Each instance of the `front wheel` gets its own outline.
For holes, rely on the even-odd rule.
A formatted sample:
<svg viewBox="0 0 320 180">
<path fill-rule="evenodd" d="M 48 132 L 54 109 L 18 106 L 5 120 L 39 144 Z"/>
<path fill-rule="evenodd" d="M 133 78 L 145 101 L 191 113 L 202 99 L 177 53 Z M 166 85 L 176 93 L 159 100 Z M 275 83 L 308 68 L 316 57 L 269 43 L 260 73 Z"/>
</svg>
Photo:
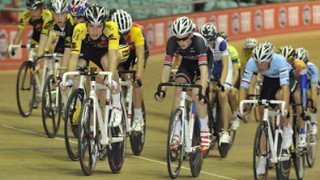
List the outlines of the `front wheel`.
<svg viewBox="0 0 320 180">
<path fill-rule="evenodd" d="M 189 160 L 191 172 L 193 177 L 198 177 L 202 167 L 203 161 L 203 157 L 204 153 L 200 152 L 200 148 L 196 148 L 195 151 L 194 151 L 189 154 Z M 200 120 L 198 116 L 195 117 L 193 136 L 192 141 L 192 147 L 197 147 L 196 146 L 200 147 Z"/>
<path fill-rule="evenodd" d="M 310 132 L 311 128 L 312 128 L 310 123 L 307 123 L 307 140 L 306 138 L 307 142 L 307 148 L 306 155 L 307 163 L 309 167 L 313 167 L 316 158 L 316 154 L 317 140 L 316 135 L 312 135 Z"/>
<path fill-rule="evenodd" d="M 304 177 L 304 170 L 305 154 L 303 149 L 299 148 L 298 149 L 298 144 L 299 140 L 298 135 L 299 128 L 297 123 L 297 119 L 294 119 L 293 122 L 294 137 L 293 142 L 293 163 L 295 168 L 296 176 L 298 180 L 302 180 Z"/>
<path fill-rule="evenodd" d="M 132 131 L 130 136 L 130 140 L 131 148 L 133 152 L 134 155 L 139 156 L 143 149 L 145 141 L 146 129 L 146 113 L 145 108 L 144 101 L 142 101 L 142 108 L 143 124 L 144 124 L 141 132 Z M 133 110 L 132 112 L 134 112 Z M 133 121 L 132 122 L 133 124 Z"/>
<path fill-rule="evenodd" d="M 79 122 L 78 123 L 78 148 L 80 164 L 84 175 L 90 175 L 93 173 L 96 163 L 98 155 L 98 148 L 96 139 L 93 135 L 92 129 L 90 129 L 90 124 L 93 123 L 93 113 L 94 115 L 93 106 L 93 100 L 89 98 L 86 98 L 84 102 L 81 109 Z"/>
<path fill-rule="evenodd" d="M 283 150 L 281 146 L 282 142 L 282 136 L 279 136 L 278 141 L 277 156 L 280 157 L 278 162 L 276 165 L 276 169 L 277 179 L 285 180 L 289 179 L 291 166 L 291 155 L 289 150 L 284 149 Z"/>
<path fill-rule="evenodd" d="M 61 117 L 61 93 L 59 88 L 57 87 L 52 87 L 55 82 L 53 75 L 51 75 L 46 78 L 43 91 L 42 98 L 42 119 L 45 132 L 47 136 L 51 138 L 55 137 L 57 132 L 59 128 Z"/>
<path fill-rule="evenodd" d="M 267 129 L 265 126 L 267 124 L 261 121 L 256 131 L 255 139 L 254 140 L 253 159 L 253 163 L 254 179 L 257 180 L 263 180 L 267 179 L 268 175 L 269 164 L 270 152 L 270 147 L 268 142 Z"/>
<path fill-rule="evenodd" d="M 30 116 L 34 106 L 36 105 L 36 87 L 35 82 L 36 84 L 35 77 L 31 71 L 33 67 L 33 65 L 31 61 L 26 61 L 24 62 L 23 62 L 19 69 L 17 77 L 16 90 L 16 95 L 18 108 L 20 113 L 23 117 L 27 117 Z"/>
<path fill-rule="evenodd" d="M 181 143 L 181 141 L 183 137 L 180 137 L 180 142 L 175 142 L 174 138 L 175 134 L 179 122 L 181 125 L 182 119 L 182 111 L 178 108 L 172 116 L 171 116 L 169 124 L 169 128 L 167 142 L 167 164 L 168 172 L 171 178 L 177 178 L 181 169 L 182 162 L 184 158 L 184 147 Z M 177 132 L 179 132 L 179 137 L 181 134 L 181 127 L 179 131 L 178 129 Z"/>
<path fill-rule="evenodd" d="M 64 117 L 64 123 L 65 121 L 64 128 L 64 134 L 67 153 L 71 160 L 75 161 L 79 159 L 78 147 L 78 143 L 77 139 L 78 135 L 78 123 L 81 109 L 82 103 L 84 99 L 84 91 L 81 89 L 75 89 L 77 90 L 73 90 L 68 99 L 66 106 L 66 111 Z"/>
</svg>

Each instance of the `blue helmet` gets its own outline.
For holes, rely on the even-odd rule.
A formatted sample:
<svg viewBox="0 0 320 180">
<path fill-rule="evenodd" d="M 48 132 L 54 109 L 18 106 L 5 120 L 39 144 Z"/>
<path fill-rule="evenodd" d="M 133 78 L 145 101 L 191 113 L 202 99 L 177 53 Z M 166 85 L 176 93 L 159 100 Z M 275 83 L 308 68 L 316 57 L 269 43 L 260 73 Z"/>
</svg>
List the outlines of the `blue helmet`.
<svg viewBox="0 0 320 180">
<path fill-rule="evenodd" d="M 89 5 L 87 1 L 88 0 L 72 0 L 68 7 L 68 10 L 71 15 L 75 17 L 83 17 L 84 15 L 84 13 L 86 9 Z"/>
</svg>

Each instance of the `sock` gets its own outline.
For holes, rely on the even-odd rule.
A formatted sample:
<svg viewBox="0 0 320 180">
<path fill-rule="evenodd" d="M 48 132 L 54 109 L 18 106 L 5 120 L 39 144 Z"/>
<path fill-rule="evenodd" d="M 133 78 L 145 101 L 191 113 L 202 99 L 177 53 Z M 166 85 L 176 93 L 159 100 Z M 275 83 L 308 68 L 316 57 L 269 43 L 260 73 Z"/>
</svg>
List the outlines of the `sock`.
<svg viewBox="0 0 320 180">
<path fill-rule="evenodd" d="M 209 131 L 208 124 L 208 116 L 204 117 L 206 118 L 200 118 L 201 126 L 201 131 Z"/>
<path fill-rule="evenodd" d="M 141 119 L 142 117 L 142 108 L 134 108 L 134 118 L 137 119 Z"/>
<path fill-rule="evenodd" d="M 317 114 L 315 113 L 310 113 L 311 122 L 317 124 Z"/>
<path fill-rule="evenodd" d="M 237 118 L 236 119 L 238 112 L 237 111 L 233 111 L 233 116 L 236 120 Z"/>
<path fill-rule="evenodd" d="M 121 109 L 120 96 L 120 92 L 116 94 L 112 94 L 112 103 L 113 101 L 112 105 L 113 103 L 113 107 Z"/>
<path fill-rule="evenodd" d="M 306 134 L 305 129 L 301 128 L 301 130 L 299 127 L 299 131 L 298 134 Z"/>
</svg>

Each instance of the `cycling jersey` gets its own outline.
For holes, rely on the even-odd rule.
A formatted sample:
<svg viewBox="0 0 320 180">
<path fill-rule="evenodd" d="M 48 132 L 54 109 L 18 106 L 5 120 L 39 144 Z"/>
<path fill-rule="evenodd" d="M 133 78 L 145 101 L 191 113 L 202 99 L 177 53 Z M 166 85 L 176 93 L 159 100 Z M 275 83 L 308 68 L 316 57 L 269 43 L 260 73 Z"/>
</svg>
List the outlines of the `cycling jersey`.
<svg viewBox="0 0 320 180">
<path fill-rule="evenodd" d="M 52 18 L 45 22 L 42 30 L 42 34 L 44 34 L 48 36 L 50 31 L 54 32 L 54 33 L 59 39 L 55 48 L 55 52 L 62 53 L 63 53 L 65 48 L 71 48 L 72 37 L 74 25 L 74 22 L 72 17 L 69 13 L 67 16 L 67 19 L 65 23 L 65 27 L 59 27 L 56 22 Z"/>
<path fill-rule="evenodd" d="M 289 71 L 291 70 L 291 66 L 287 63 L 286 59 L 281 55 L 277 54 L 273 54 L 273 58 L 270 64 L 270 65 L 269 69 L 263 72 L 260 72 L 256 65 L 255 60 L 252 58 L 249 59 L 245 67 L 245 69 L 243 77 L 241 81 L 241 86 L 242 86 L 248 89 L 253 73 L 259 73 L 267 77 L 272 78 L 278 78 L 279 80 L 280 86 L 285 85 L 289 85 Z"/>
<path fill-rule="evenodd" d="M 44 22 L 48 20 L 48 19 L 52 19 L 52 15 L 50 11 L 46 9 L 43 9 L 41 14 L 41 18 L 39 19 L 31 19 L 31 14 L 29 9 L 27 9 L 22 12 L 20 22 L 19 20 L 18 28 L 21 29 L 25 29 L 26 26 L 29 25 L 33 26 L 33 30 L 32 39 L 36 41 L 37 42 L 39 42 L 41 31 L 42 31 Z"/>
<path fill-rule="evenodd" d="M 241 65 L 239 58 L 238 52 L 235 47 L 229 44 L 228 45 L 228 49 L 229 53 L 232 63 L 233 64 L 237 64 L 240 69 Z"/>
<path fill-rule="evenodd" d="M 80 54 L 81 50 L 81 47 L 82 43 L 88 44 L 93 47 L 102 48 L 107 50 L 112 49 L 116 50 L 119 48 L 119 44 L 120 36 L 118 30 L 118 26 L 115 22 L 109 21 L 105 22 L 105 27 L 101 36 L 96 40 L 91 39 L 90 35 L 88 33 L 86 23 L 80 23 L 75 26 L 73 35 L 72 39 L 72 43 L 71 54 Z M 95 52 L 90 52 L 93 53 Z"/>
<path fill-rule="evenodd" d="M 212 47 L 209 47 L 208 51 L 209 57 L 211 57 L 213 58 L 208 61 L 212 62 L 211 61 L 213 62 L 211 69 L 210 76 L 209 78 L 212 80 L 220 80 L 222 72 L 223 67 L 222 61 L 222 57 L 224 56 L 228 56 L 228 70 L 224 85 L 228 88 L 232 87 L 233 71 L 232 62 L 230 56 L 229 57 L 228 45 L 226 41 L 223 38 L 219 37 L 215 40 L 215 41 Z"/>
<path fill-rule="evenodd" d="M 191 37 L 191 42 L 190 46 L 185 49 L 181 49 L 175 38 L 175 36 L 170 37 L 167 43 L 166 52 L 166 56 L 164 61 L 164 65 L 172 66 L 172 64 L 173 58 L 175 53 L 179 54 L 183 57 L 182 61 L 197 61 L 199 66 L 208 64 L 207 59 L 207 55 L 206 51 L 207 47 L 207 43 L 205 39 L 198 33 L 193 32 L 193 37 Z"/>
<path fill-rule="evenodd" d="M 310 62 L 308 62 L 307 65 L 307 72 L 309 84 L 311 87 L 319 85 L 318 84 L 318 69 L 316 65 Z"/>
<path fill-rule="evenodd" d="M 298 78 L 300 86 L 300 96 L 302 104 L 303 110 L 306 111 L 307 109 L 307 91 L 308 85 L 307 78 L 308 80 L 307 73 L 307 67 L 305 63 L 301 60 L 294 60 L 293 65 L 293 70 L 294 72 L 296 77 Z"/>
<path fill-rule="evenodd" d="M 141 26 L 135 23 L 133 23 L 131 28 L 126 38 L 127 43 L 129 44 L 130 50 L 136 49 L 135 48 L 135 46 L 146 45 L 146 38 Z"/>
</svg>

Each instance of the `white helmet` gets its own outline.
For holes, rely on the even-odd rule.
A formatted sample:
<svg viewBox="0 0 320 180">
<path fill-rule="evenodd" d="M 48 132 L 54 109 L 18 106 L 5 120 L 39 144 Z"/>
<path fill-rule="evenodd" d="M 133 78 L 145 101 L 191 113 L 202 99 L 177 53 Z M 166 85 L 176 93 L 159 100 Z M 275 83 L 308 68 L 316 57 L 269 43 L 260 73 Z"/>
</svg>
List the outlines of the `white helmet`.
<svg viewBox="0 0 320 180">
<path fill-rule="evenodd" d="M 36 9 L 42 7 L 43 7 L 44 3 L 44 0 L 27 0 L 26 3 L 26 7 L 29 9 Z"/>
<path fill-rule="evenodd" d="M 252 49 L 256 47 L 258 43 L 256 39 L 254 38 L 247 38 L 245 41 L 245 48 Z"/>
<path fill-rule="evenodd" d="M 265 62 L 269 62 L 267 63 L 271 62 L 273 55 L 273 50 L 274 52 L 273 46 L 270 45 L 265 43 L 262 43 L 260 44 L 256 47 L 253 49 L 252 56 L 255 61 L 260 63 Z"/>
<path fill-rule="evenodd" d="M 93 4 L 93 5 L 88 7 L 85 12 L 85 20 L 89 23 L 93 24 L 97 24 L 105 22 L 107 16 L 105 8 L 98 4 Z"/>
<path fill-rule="evenodd" d="M 171 27 L 171 32 L 173 36 L 183 36 L 188 34 L 192 32 L 193 32 L 193 23 L 188 17 L 182 16 L 184 17 L 177 18 L 173 23 Z"/>
<path fill-rule="evenodd" d="M 213 23 L 209 22 L 210 23 L 207 23 L 201 27 L 200 32 L 202 36 L 206 38 L 206 39 L 210 41 L 211 40 L 215 39 L 217 36 L 217 32 L 216 28 Z"/>
<path fill-rule="evenodd" d="M 132 20 L 131 16 L 128 12 L 121 9 L 119 9 L 111 15 L 111 20 L 117 23 L 119 27 L 119 31 L 123 34 L 129 32 L 132 26 Z"/>
<path fill-rule="evenodd" d="M 59 13 L 68 12 L 68 5 L 67 0 L 51 0 L 51 11 L 55 13 Z"/>
<path fill-rule="evenodd" d="M 307 63 L 309 58 L 309 54 L 307 50 L 301 47 L 302 48 L 299 48 L 295 49 L 295 59 L 301 60 L 305 62 L 306 63 Z"/>
<path fill-rule="evenodd" d="M 263 41 L 263 42 L 260 43 L 262 44 L 266 44 L 272 47 L 273 49 L 273 51 L 275 51 L 275 47 L 271 42 L 267 41 Z"/>
</svg>

